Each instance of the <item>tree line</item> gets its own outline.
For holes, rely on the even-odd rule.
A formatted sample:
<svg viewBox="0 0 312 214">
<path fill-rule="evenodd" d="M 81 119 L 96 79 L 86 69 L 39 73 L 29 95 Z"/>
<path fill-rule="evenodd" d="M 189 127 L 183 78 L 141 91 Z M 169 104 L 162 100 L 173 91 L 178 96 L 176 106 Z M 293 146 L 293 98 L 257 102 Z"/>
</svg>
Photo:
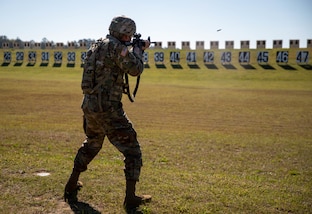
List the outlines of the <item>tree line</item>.
<svg viewBox="0 0 312 214">
<path fill-rule="evenodd" d="M 18 47 L 23 47 L 23 46 L 25 42 L 29 42 L 31 46 L 34 46 L 37 42 L 33 40 L 28 41 L 24 41 L 18 37 L 15 39 L 11 39 L 4 35 L 1 35 L 0 38 L 0 48 L 3 47 L 2 43 L 7 43 L 9 46 L 9 48 L 13 48 L 13 44 L 17 44 L 20 46 Z M 87 47 L 91 45 L 91 44 L 96 42 L 94 41 L 96 40 L 88 38 L 90 39 L 81 39 L 77 41 L 68 41 L 68 43 L 73 44 L 74 47 L 80 47 L 81 44 L 86 44 Z M 44 39 L 43 37 L 40 43 L 39 41 L 41 49 L 42 48 L 45 48 L 47 44 L 49 44 L 53 47 L 57 46 L 56 45 L 56 42 L 55 42 L 44 37 Z M 64 48 L 65 47 L 69 44 L 64 44 Z"/>
</svg>

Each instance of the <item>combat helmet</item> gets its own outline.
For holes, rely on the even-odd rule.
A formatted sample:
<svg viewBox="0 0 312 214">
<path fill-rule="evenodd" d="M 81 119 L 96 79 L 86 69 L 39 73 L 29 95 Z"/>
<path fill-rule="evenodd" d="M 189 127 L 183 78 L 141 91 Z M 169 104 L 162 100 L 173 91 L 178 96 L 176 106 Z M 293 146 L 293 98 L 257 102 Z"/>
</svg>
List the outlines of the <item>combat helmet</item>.
<svg viewBox="0 0 312 214">
<path fill-rule="evenodd" d="M 109 27 L 109 30 L 110 34 L 119 39 L 121 39 L 122 35 L 126 35 L 132 37 L 133 35 L 136 31 L 136 26 L 135 22 L 131 19 L 125 16 L 118 16 L 113 18 Z"/>
</svg>

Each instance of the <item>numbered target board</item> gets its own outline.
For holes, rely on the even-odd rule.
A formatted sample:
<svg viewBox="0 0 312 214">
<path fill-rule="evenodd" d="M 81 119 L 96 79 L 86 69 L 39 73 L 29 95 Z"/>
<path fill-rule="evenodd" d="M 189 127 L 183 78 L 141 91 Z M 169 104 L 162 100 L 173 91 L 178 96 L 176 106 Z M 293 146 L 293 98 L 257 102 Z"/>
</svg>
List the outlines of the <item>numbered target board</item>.
<svg viewBox="0 0 312 214">
<path fill-rule="evenodd" d="M 87 56 L 87 52 L 81 52 L 81 59 L 82 63 L 86 58 Z"/>
<path fill-rule="evenodd" d="M 68 52 L 67 55 L 67 59 L 68 63 L 75 63 L 76 55 L 75 57 L 75 52 Z"/>
<path fill-rule="evenodd" d="M 62 55 L 63 57 L 62 52 L 58 51 L 57 51 L 55 52 L 54 53 L 54 62 L 57 63 L 61 63 L 62 61 Z"/>
<path fill-rule="evenodd" d="M 180 61 L 180 52 L 170 52 L 170 62 L 173 63 L 179 63 Z"/>
<path fill-rule="evenodd" d="M 231 63 L 232 57 L 232 56 L 231 52 L 222 52 L 221 55 L 221 60 L 222 64 L 224 64 Z"/>
<path fill-rule="evenodd" d="M 6 63 L 10 63 L 11 61 L 11 52 L 4 52 L 4 62 Z"/>
<path fill-rule="evenodd" d="M 35 63 L 36 61 L 36 52 L 34 51 L 29 51 L 28 54 L 28 59 L 29 63 Z"/>
<path fill-rule="evenodd" d="M 41 59 L 42 63 L 46 63 L 49 62 L 49 52 L 42 52 L 41 55 Z"/>
<path fill-rule="evenodd" d="M 154 60 L 156 64 L 159 63 L 163 63 L 164 61 L 164 53 L 162 52 L 155 52 L 154 55 Z"/>
<path fill-rule="evenodd" d="M 288 55 L 289 57 L 288 52 L 289 51 L 277 51 L 276 54 L 276 63 L 287 63 L 288 61 Z"/>
<path fill-rule="evenodd" d="M 249 63 L 250 61 L 250 52 L 239 52 L 239 63 L 241 64 L 245 63 Z"/>
<path fill-rule="evenodd" d="M 186 58 L 188 64 L 195 63 L 196 63 L 196 52 L 187 52 L 186 57 Z"/>
<path fill-rule="evenodd" d="M 16 52 L 16 61 L 19 62 L 23 61 L 24 59 L 24 52 Z"/>
<path fill-rule="evenodd" d="M 203 57 L 204 63 L 209 63 L 207 64 L 211 63 L 214 63 L 214 52 L 204 52 L 204 53 Z"/>
<path fill-rule="evenodd" d="M 263 63 L 265 64 L 269 62 L 269 53 L 266 51 L 261 51 L 257 53 L 257 60 L 258 64 L 263 64 Z"/>
<path fill-rule="evenodd" d="M 83 65 L 87 56 L 87 52 L 81 52 L 80 58 L 81 60 L 81 67 L 83 67 Z"/>
<path fill-rule="evenodd" d="M 308 64 L 309 60 L 309 51 L 298 51 L 296 54 L 296 62 L 299 64 Z"/>
<path fill-rule="evenodd" d="M 144 52 L 143 55 L 142 59 L 143 57 L 143 61 L 144 63 L 148 63 L 148 52 Z"/>
</svg>

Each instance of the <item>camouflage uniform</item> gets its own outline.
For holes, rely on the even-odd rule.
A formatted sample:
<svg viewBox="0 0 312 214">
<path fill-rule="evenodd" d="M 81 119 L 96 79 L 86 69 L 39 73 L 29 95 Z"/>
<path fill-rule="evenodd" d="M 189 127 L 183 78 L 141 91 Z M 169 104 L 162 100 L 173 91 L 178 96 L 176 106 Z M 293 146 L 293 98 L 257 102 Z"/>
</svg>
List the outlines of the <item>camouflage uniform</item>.
<svg viewBox="0 0 312 214">
<path fill-rule="evenodd" d="M 88 51 L 87 58 L 85 64 L 81 86 L 84 94 L 84 98 L 82 104 L 82 108 L 84 115 L 86 139 L 77 153 L 74 163 L 74 170 L 81 172 L 86 170 L 89 163 L 95 157 L 102 147 L 105 136 L 107 136 L 109 140 L 124 156 L 125 167 L 124 171 L 127 180 L 139 180 L 140 171 L 142 164 L 141 151 L 136 132 L 133 127 L 122 107 L 121 99 L 124 87 L 124 72 L 136 77 L 141 74 L 143 69 L 142 55 L 129 51 L 127 47 L 116 38 L 111 35 L 107 35 L 105 39 L 98 41 L 97 45 Z"/>
<path fill-rule="evenodd" d="M 136 30 L 136 26 L 133 20 L 124 16 L 120 16 L 113 19 L 109 28 L 110 34 L 104 39 L 99 40 L 88 52 L 83 72 L 81 87 L 84 94 L 84 98 L 81 106 L 84 114 L 84 130 L 86 135 L 86 139 L 78 151 L 74 161 L 74 167 L 72 172 L 65 187 L 64 196 L 64 200 L 71 204 L 78 202 L 77 194 L 83 184 L 78 180 L 81 172 L 86 171 L 88 165 L 102 148 L 103 142 L 106 135 L 109 140 L 124 156 L 126 184 L 126 194 L 124 202 L 124 207 L 127 213 L 137 213 L 138 209 L 140 205 L 151 201 L 151 195 L 147 195 L 137 196 L 135 193 L 136 183 L 139 179 L 142 162 L 142 156 L 140 146 L 137 140 L 137 135 L 132 125 L 122 107 L 121 99 L 125 88 L 124 75 L 126 73 L 132 76 L 138 76 L 143 72 L 142 51 L 149 46 L 148 40 L 145 40 L 144 48 L 141 42 L 133 44 L 133 51 L 129 51 L 124 42 L 129 42 Z"/>
</svg>

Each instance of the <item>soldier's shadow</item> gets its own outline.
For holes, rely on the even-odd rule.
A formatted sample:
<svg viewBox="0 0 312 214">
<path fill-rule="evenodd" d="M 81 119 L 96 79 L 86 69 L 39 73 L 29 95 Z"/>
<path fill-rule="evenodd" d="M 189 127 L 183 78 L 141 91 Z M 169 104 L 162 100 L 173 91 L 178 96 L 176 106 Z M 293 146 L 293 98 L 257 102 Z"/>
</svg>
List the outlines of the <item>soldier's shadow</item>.
<svg viewBox="0 0 312 214">
<path fill-rule="evenodd" d="M 69 204 L 71 209 L 74 213 L 75 214 L 101 214 L 101 212 L 95 209 L 89 204 L 84 202 L 78 202 L 80 201 L 73 203 L 71 203 Z"/>
</svg>

